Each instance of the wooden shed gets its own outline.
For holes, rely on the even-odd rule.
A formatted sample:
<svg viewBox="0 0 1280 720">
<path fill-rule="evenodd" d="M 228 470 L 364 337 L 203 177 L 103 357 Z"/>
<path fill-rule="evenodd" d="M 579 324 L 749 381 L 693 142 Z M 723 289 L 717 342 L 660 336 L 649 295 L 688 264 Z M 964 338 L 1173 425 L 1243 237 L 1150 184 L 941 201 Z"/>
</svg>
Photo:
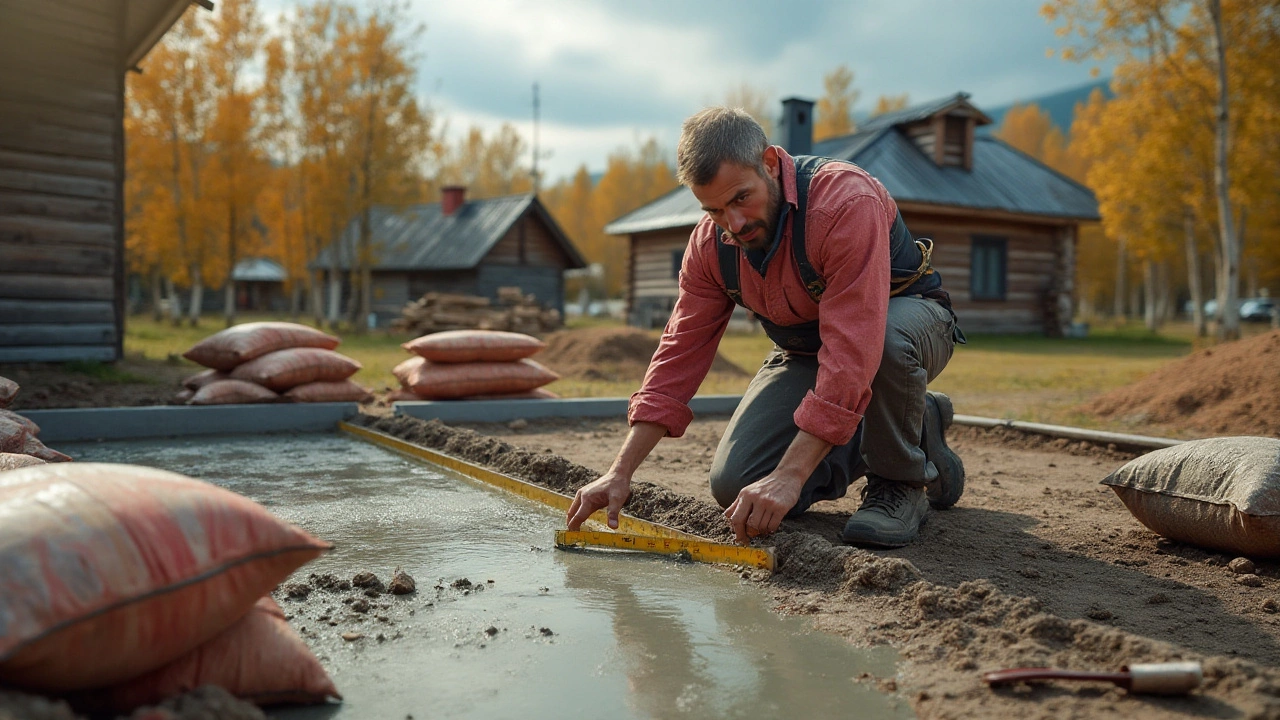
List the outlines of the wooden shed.
<svg viewBox="0 0 1280 720">
<path fill-rule="evenodd" d="M 467 202 L 463 188 L 453 186 L 444 190 L 442 202 L 416 205 L 404 208 L 376 207 L 372 211 L 373 309 L 378 327 L 384 327 L 400 315 L 403 305 L 431 291 L 483 296 L 498 300 L 498 287 L 517 286 L 526 294 L 533 294 L 542 305 L 564 312 L 564 270 L 585 268 L 584 259 L 534 193 Z M 325 275 L 332 309 L 335 298 L 350 299 L 348 277 L 360 227 L 355 219 L 346 227 L 339 241 L 322 250 L 311 267 Z"/>
<path fill-rule="evenodd" d="M 125 292 L 123 210 L 124 138 L 124 76 L 178 19 L 191 0 L 0 0 L 0 362 L 95 360 L 112 361 L 122 357 Z"/>
<path fill-rule="evenodd" d="M 935 241 L 934 261 L 965 332 L 1063 334 L 1071 318 L 1076 239 L 1079 223 L 1099 220 L 1097 202 L 1090 190 L 997 139 L 976 135 L 975 128 L 991 121 L 962 94 L 872 118 L 854 134 L 813 144 L 811 140 L 812 102 L 795 99 L 784 101 L 781 144 L 793 154 L 811 154 L 854 162 L 882 182 L 895 199 L 911 232 Z M 607 233 L 630 236 L 628 315 L 631 323 L 650 327 L 664 323 L 676 299 L 678 270 L 690 233 L 704 214 L 692 192 L 683 186 L 607 225 Z"/>
</svg>

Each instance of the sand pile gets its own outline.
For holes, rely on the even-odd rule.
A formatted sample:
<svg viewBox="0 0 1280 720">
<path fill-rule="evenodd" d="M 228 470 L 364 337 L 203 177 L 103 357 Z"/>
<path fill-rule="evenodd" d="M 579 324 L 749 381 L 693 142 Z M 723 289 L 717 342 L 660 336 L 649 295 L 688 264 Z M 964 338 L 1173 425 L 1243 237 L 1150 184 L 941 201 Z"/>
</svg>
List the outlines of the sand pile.
<svg viewBox="0 0 1280 720">
<path fill-rule="evenodd" d="M 594 380 L 641 380 L 658 345 L 658 340 L 640 329 L 611 327 L 558 331 L 546 337 L 547 348 L 539 354 L 539 361 L 566 377 Z M 710 372 L 742 376 L 748 375 L 744 370 L 718 354 Z"/>
<path fill-rule="evenodd" d="M 1178 429 L 1216 435 L 1254 435 L 1280 437 L 1280 331 L 1272 331 L 1262 335 L 1201 350 L 1168 365 L 1137 382 L 1105 394 L 1082 406 L 1082 411 L 1103 417 L 1145 423 L 1164 424 Z"/>
</svg>

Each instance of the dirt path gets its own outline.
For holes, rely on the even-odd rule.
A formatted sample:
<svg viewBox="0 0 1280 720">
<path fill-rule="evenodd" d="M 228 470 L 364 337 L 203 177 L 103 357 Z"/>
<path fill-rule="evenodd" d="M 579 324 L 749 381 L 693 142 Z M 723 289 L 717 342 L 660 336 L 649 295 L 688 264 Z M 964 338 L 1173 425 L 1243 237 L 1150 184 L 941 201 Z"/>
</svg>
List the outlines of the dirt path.
<svg viewBox="0 0 1280 720">
<path fill-rule="evenodd" d="M 1262 587 L 1241 586 L 1226 565 L 1232 557 L 1166 541 L 1142 528 L 1099 480 L 1130 457 L 1110 449 L 958 428 L 951 443 L 967 462 L 969 485 L 957 508 L 930 516 L 917 543 L 901 550 L 870 552 L 838 545 L 838 532 L 856 504 L 856 495 L 817 508 L 771 537 L 783 561 L 778 573 L 764 582 L 782 612 L 811 615 L 816 626 L 862 645 L 890 643 L 907 659 L 899 679 L 878 679 L 885 686 L 898 685 L 922 717 L 1235 717 L 1280 718 L 1280 673 L 1266 668 L 1280 664 L 1280 615 L 1276 614 L 1280 564 L 1258 563 Z M 535 421 L 517 431 L 506 425 L 473 425 L 478 434 L 405 418 L 369 419 L 373 426 L 565 491 L 606 469 L 627 430 L 623 422 Z M 632 512 L 723 540 L 727 532 L 705 486 L 709 465 L 726 418 L 697 420 L 683 439 L 664 441 L 639 473 Z M 1206 689 L 1188 699 L 1142 698 L 1100 685 L 1048 685 L 992 693 L 979 680 L 982 671 L 1039 664 L 1088 670 L 1180 658 L 1205 661 Z"/>
</svg>

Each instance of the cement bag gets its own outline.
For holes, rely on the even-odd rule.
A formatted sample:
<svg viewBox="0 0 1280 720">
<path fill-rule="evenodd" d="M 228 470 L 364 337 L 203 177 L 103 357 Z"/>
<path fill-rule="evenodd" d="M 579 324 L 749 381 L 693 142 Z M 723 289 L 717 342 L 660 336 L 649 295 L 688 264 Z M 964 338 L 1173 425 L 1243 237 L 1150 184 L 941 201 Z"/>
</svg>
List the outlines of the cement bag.
<svg viewBox="0 0 1280 720">
<path fill-rule="evenodd" d="M 0 376 L 0 408 L 7 407 L 17 395 L 19 390 L 19 386 L 16 382 Z"/>
<path fill-rule="evenodd" d="M 362 368 L 362 363 L 331 350 L 316 348 L 291 348 L 270 353 L 240 365 L 231 372 L 231 378 L 258 383 L 279 393 L 299 385 L 314 382 L 338 382 L 346 379 Z"/>
<path fill-rule="evenodd" d="M 27 426 L 6 418 L 0 418 L 0 452 L 24 452 L 26 441 L 32 436 Z"/>
<path fill-rule="evenodd" d="M 1152 452 L 1128 463 L 1101 481 L 1115 491 L 1133 515 L 1150 530 L 1171 539 L 1254 558 L 1280 558 L 1280 440 L 1260 437 L 1231 437 L 1199 440 Z"/>
<path fill-rule="evenodd" d="M 292 630 L 279 606 L 269 597 L 262 597 L 243 618 L 204 644 L 156 670 L 118 685 L 72 698 L 73 705 L 84 711 L 127 714 L 139 706 L 158 704 L 167 698 L 183 694 L 204 685 L 216 685 L 236 696 L 261 706 L 285 703 L 314 704 L 341 696 L 319 661 L 300 637 Z"/>
<path fill-rule="evenodd" d="M 35 437 L 28 435 L 24 442 L 21 452 L 27 455 L 32 456 L 47 462 L 70 462 L 72 458 L 62 453 L 47 447 L 40 440 Z"/>
<path fill-rule="evenodd" d="M 283 394 L 284 399 L 299 402 L 363 402 L 370 397 L 370 391 L 349 379 L 334 382 L 324 381 L 307 383 L 294 387 Z"/>
<path fill-rule="evenodd" d="M 36 465 L 45 464 L 46 461 L 40 459 L 23 453 L 16 453 L 0 452 L 0 472 Z"/>
<path fill-rule="evenodd" d="M 105 687 L 150 672 L 206 642 L 244 616 L 252 606 L 294 570 L 331 547 L 246 498 L 216 486 L 167 471 L 127 465 L 74 463 L 23 468 L 0 475 L 0 683 L 38 691 L 70 691 Z"/>
<path fill-rule="evenodd" d="M 219 332 L 199 342 L 182 356 L 205 367 L 222 370 L 230 370 L 238 365 L 271 352 L 288 348 L 311 347 L 332 350 L 340 344 L 339 339 L 321 331 L 301 324 L 282 322 L 256 322 L 237 325 Z"/>
<path fill-rule="evenodd" d="M 279 395 L 273 391 L 258 384 L 242 380 L 231 379 L 214 382 L 201 388 L 186 402 L 191 405 L 207 405 L 273 402 L 279 399 Z"/>
<path fill-rule="evenodd" d="M 433 333 L 403 344 L 403 348 L 432 362 L 449 363 L 487 361 L 513 361 L 528 357 L 545 348 L 545 343 L 534 337 L 519 333 L 488 330 L 454 330 Z"/>
<path fill-rule="evenodd" d="M 182 382 L 182 386 L 186 389 L 193 391 L 197 391 L 203 387 L 216 381 L 230 379 L 230 375 L 224 371 L 212 369 L 207 370 L 197 373 L 186 378 Z"/>
<path fill-rule="evenodd" d="M 393 367 L 392 373 L 401 384 L 404 389 L 409 390 L 409 380 L 412 374 L 426 363 L 425 359 L 420 356 L 415 356 L 405 360 Z"/>
<path fill-rule="evenodd" d="M 529 391 L 559 379 L 558 375 L 535 361 L 526 358 L 512 362 L 483 362 L 438 364 L 426 361 L 412 369 L 408 374 L 406 386 L 423 399 L 449 399 L 476 395 L 514 393 Z"/>
<path fill-rule="evenodd" d="M 37 435 L 40 430 L 39 426 L 33 421 L 17 413 L 8 410 L 0 409 L 0 420 L 8 420 L 26 428 L 30 435 Z"/>
<path fill-rule="evenodd" d="M 393 390 L 389 392 L 386 399 L 390 402 L 407 401 L 420 401 L 422 399 L 410 390 L 402 387 Z"/>
</svg>

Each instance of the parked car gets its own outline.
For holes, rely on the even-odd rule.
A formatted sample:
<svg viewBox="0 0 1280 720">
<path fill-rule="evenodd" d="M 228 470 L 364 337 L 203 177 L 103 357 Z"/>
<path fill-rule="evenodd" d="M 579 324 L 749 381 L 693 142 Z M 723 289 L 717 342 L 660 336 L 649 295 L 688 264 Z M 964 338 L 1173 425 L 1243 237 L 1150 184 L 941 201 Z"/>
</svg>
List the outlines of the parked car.
<svg viewBox="0 0 1280 720">
<path fill-rule="evenodd" d="M 1263 322 L 1271 322 L 1272 314 L 1277 305 L 1276 299 L 1268 297 L 1263 298 L 1246 299 L 1240 306 L 1240 317 L 1242 321 Z"/>
</svg>

